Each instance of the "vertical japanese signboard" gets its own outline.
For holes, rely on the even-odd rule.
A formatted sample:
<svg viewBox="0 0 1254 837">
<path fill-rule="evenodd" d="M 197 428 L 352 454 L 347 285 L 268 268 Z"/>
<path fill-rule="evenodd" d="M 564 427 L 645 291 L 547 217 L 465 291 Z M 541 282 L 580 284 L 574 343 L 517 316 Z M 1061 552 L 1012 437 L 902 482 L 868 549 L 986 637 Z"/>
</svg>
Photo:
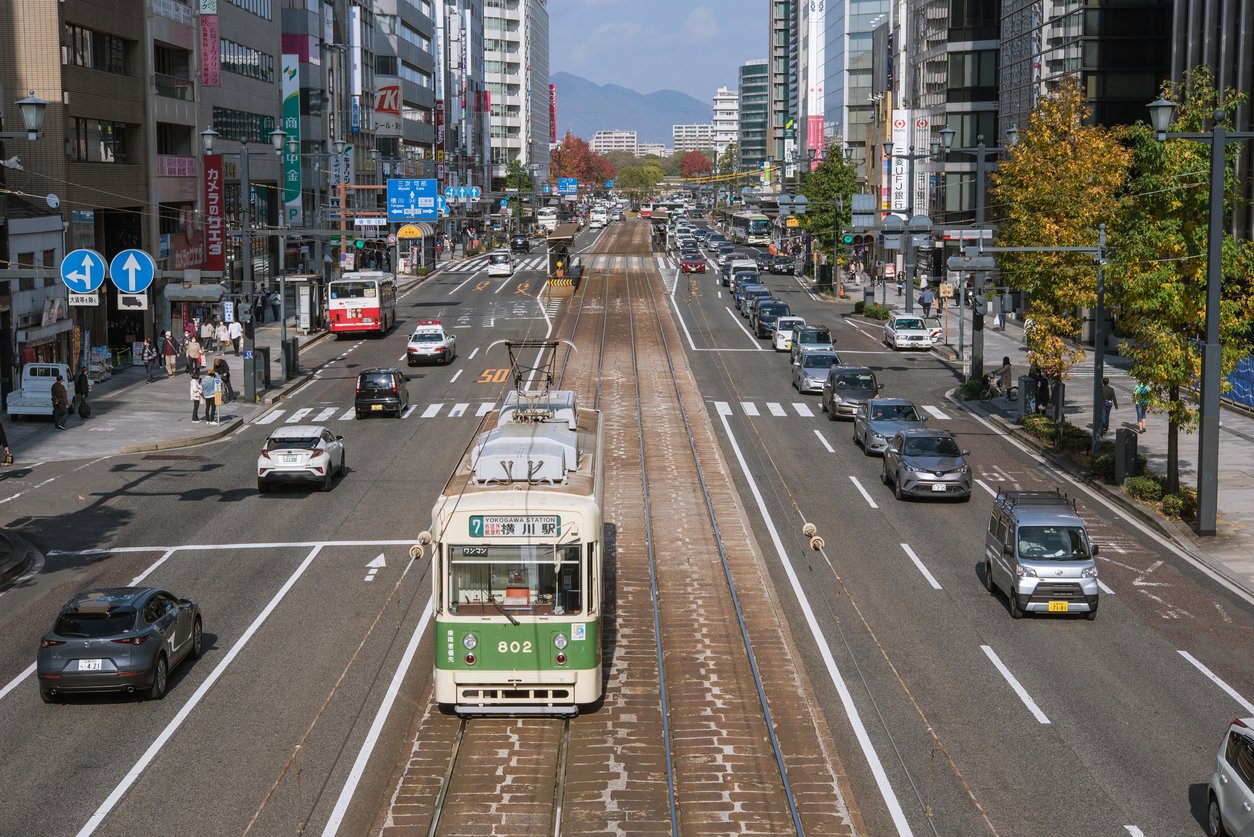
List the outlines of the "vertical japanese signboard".
<svg viewBox="0 0 1254 837">
<path fill-rule="evenodd" d="M 216 154 L 205 154 L 204 159 L 205 205 L 206 240 L 205 269 L 209 271 L 225 271 L 223 179 L 222 155 Z"/>
<path fill-rule="evenodd" d="M 893 210 L 906 210 L 909 204 L 908 181 L 908 172 L 909 162 L 903 157 L 909 153 L 911 115 L 909 110 L 899 109 L 893 111 L 891 134 L 894 156 L 888 162 L 891 166 L 890 207 Z"/>
<path fill-rule="evenodd" d="M 287 133 L 287 140 L 296 140 L 298 151 L 290 154 L 285 147 L 283 153 L 283 190 L 286 224 L 299 225 L 302 219 L 302 201 L 301 158 L 299 153 L 300 133 L 300 104 L 299 55 L 284 53 L 282 57 L 282 77 L 281 82 L 283 130 Z"/>
<path fill-rule="evenodd" d="M 199 7 L 200 23 L 201 85 L 214 88 L 220 84 L 220 42 L 217 12 L 217 0 L 201 0 Z"/>
<path fill-rule="evenodd" d="M 557 143 L 557 93 L 555 84 L 549 84 L 549 112 L 550 122 L 549 141 L 551 145 Z"/>
<path fill-rule="evenodd" d="M 445 103 L 443 99 L 436 99 L 434 111 L 435 125 L 435 138 L 434 147 L 437 166 L 437 179 L 442 187 L 445 181 L 445 141 L 446 137 L 445 116 Z"/>
</svg>

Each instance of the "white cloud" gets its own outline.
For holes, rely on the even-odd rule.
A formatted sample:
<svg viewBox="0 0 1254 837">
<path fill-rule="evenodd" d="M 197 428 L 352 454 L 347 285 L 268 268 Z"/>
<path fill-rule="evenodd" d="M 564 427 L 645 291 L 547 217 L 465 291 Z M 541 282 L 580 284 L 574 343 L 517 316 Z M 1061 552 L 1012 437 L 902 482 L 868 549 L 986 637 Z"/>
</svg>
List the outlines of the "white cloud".
<svg viewBox="0 0 1254 837">
<path fill-rule="evenodd" d="M 715 40 L 719 35 L 718 19 L 714 11 L 709 7 L 702 5 L 693 9 L 685 19 L 682 29 L 684 39 L 690 42 L 707 42 Z"/>
</svg>

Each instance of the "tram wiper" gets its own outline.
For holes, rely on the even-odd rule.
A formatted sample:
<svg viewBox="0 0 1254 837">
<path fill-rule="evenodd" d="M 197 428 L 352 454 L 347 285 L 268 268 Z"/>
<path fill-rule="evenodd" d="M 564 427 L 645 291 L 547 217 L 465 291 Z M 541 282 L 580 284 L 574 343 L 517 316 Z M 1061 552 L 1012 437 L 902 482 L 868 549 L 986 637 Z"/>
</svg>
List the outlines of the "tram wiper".
<svg viewBox="0 0 1254 837">
<path fill-rule="evenodd" d="M 514 616 L 504 609 L 502 605 L 496 600 L 494 594 L 488 594 L 488 601 L 503 615 L 510 621 L 512 625 L 517 626 L 520 624 Z"/>
</svg>

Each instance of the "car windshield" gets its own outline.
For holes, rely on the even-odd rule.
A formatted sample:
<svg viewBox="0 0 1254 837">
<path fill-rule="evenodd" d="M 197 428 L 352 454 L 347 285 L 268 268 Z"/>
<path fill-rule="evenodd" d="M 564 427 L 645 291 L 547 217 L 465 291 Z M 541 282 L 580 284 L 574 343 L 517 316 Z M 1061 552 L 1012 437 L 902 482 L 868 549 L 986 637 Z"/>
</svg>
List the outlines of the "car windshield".
<svg viewBox="0 0 1254 837">
<path fill-rule="evenodd" d="M 448 545 L 449 571 L 448 607 L 450 612 L 465 615 L 499 615 L 502 610 L 513 613 L 576 614 L 582 611 L 582 581 L 579 545 L 550 546 L 538 545 L 505 546 L 501 545 Z"/>
<path fill-rule="evenodd" d="M 416 332 L 411 338 L 410 342 L 417 343 L 437 343 L 442 341 L 443 337 L 439 332 Z"/>
<path fill-rule="evenodd" d="M 836 383 L 836 387 L 841 389 L 856 390 L 865 390 L 867 391 L 875 389 L 874 376 L 868 373 L 846 373 L 838 376 Z"/>
<path fill-rule="evenodd" d="M 871 418 L 875 420 L 904 421 L 916 422 L 920 420 L 917 412 L 912 405 L 876 405 L 871 412 Z"/>
<path fill-rule="evenodd" d="M 1087 539 L 1082 527 L 1064 526 L 1019 526 L 1017 534 L 1018 550 L 1020 557 L 1041 560 L 1053 560 L 1064 561 L 1089 559 L 1090 555 Z"/>
<path fill-rule="evenodd" d="M 894 327 L 903 330 L 918 330 L 924 328 L 922 319 L 918 318 L 899 318 L 894 321 Z"/>
<path fill-rule="evenodd" d="M 955 440 L 948 437 L 921 437 L 907 439 L 904 444 L 903 455 L 923 457 L 929 456 L 952 457 L 960 456 L 961 452 Z"/>
<path fill-rule="evenodd" d="M 804 357 L 802 365 L 806 368 L 829 368 L 835 364 L 838 359 L 835 355 L 823 353 L 807 353 Z"/>
<path fill-rule="evenodd" d="M 319 445 L 320 439 L 317 437 L 303 437 L 285 436 L 283 437 L 272 437 L 267 439 L 266 446 L 266 450 L 270 451 L 278 449 L 291 450 L 313 450 Z"/>
<path fill-rule="evenodd" d="M 118 610 L 97 612 L 81 611 L 63 613 L 58 618 L 53 630 L 58 636 L 90 638 L 113 636 L 131 630 L 136 621 L 136 611 L 128 608 Z"/>
</svg>

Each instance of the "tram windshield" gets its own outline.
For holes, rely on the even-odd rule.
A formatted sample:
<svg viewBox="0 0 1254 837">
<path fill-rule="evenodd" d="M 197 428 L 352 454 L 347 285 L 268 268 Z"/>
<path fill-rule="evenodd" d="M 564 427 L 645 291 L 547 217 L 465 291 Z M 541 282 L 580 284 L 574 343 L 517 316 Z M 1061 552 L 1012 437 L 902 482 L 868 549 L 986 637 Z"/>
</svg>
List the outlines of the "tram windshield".
<svg viewBox="0 0 1254 837">
<path fill-rule="evenodd" d="M 568 615 L 581 613 L 584 583 L 581 575 L 580 544 L 557 546 L 556 555 L 551 545 L 473 545 L 451 545 L 447 547 L 449 570 L 449 613 L 465 615 L 499 614 L 501 609 L 513 614 Z"/>
</svg>

